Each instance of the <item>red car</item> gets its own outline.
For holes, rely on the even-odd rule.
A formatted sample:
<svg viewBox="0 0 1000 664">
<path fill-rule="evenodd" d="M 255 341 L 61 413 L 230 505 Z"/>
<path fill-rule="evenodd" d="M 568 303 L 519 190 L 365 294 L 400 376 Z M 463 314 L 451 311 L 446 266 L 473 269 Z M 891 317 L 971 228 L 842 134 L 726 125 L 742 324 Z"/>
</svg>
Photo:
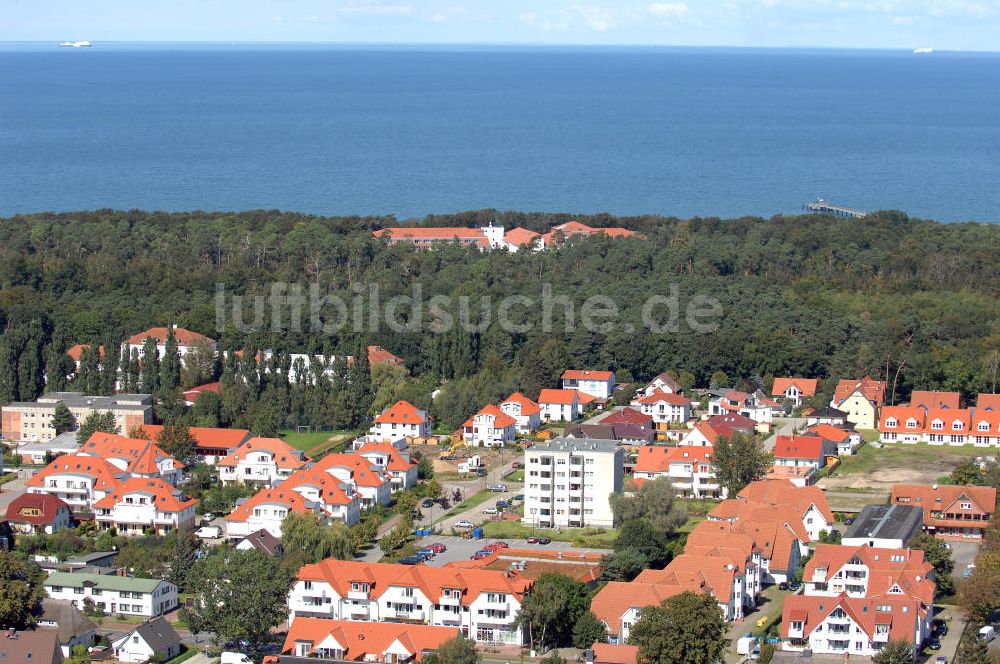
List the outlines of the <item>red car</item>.
<svg viewBox="0 0 1000 664">
<path fill-rule="evenodd" d="M 500 549 L 509 548 L 509 546 L 506 542 L 498 541 L 485 546 L 484 549 L 495 550 Z"/>
<path fill-rule="evenodd" d="M 532 544 L 538 543 L 538 538 L 534 536 L 529 536 L 526 540 L 527 543 Z"/>
<path fill-rule="evenodd" d="M 447 550 L 446 546 L 440 543 L 430 544 L 427 548 L 433 550 L 436 554 L 441 553 Z"/>
</svg>

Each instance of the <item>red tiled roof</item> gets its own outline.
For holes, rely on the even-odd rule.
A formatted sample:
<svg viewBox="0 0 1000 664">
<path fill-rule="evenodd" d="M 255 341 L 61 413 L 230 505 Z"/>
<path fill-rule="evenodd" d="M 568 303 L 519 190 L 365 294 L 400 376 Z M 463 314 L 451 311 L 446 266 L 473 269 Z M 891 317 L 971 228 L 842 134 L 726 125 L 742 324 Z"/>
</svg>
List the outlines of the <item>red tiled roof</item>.
<svg viewBox="0 0 1000 664">
<path fill-rule="evenodd" d="M 164 327 L 152 327 L 129 338 L 126 343 L 130 345 L 142 345 L 148 337 L 156 340 L 158 344 L 164 344 L 168 336 L 168 328 Z M 189 346 L 198 341 L 203 341 L 211 344 L 216 342 L 214 340 L 204 335 L 183 328 L 177 327 L 174 330 L 174 336 L 178 346 Z"/>
<path fill-rule="evenodd" d="M 977 522 L 971 519 L 949 520 L 944 515 L 949 513 L 960 515 L 986 515 L 986 519 L 995 510 L 997 498 L 997 489 L 992 487 L 965 485 L 925 485 L 900 483 L 893 485 L 890 502 L 918 506 L 922 508 L 924 513 L 924 524 L 933 526 L 952 525 L 952 521 L 956 521 L 958 526 L 985 526 L 985 520 Z M 963 509 L 960 504 L 967 501 L 971 507 Z"/>
<path fill-rule="evenodd" d="M 382 661 L 388 657 L 384 652 L 398 642 L 416 661 L 422 660 L 424 651 L 436 651 L 443 643 L 461 636 L 460 628 L 406 623 L 335 620 L 307 617 L 297 617 L 289 628 L 281 653 L 293 653 L 297 643 L 311 643 L 315 649 L 328 639 L 340 646 L 330 648 L 342 651 L 342 659 L 350 661 Z M 400 661 L 408 658 L 401 656 Z"/>
<path fill-rule="evenodd" d="M 501 406 L 508 403 L 516 403 L 521 405 L 521 416 L 530 416 L 539 413 L 541 409 L 538 404 L 519 392 L 515 392 L 502 402 L 501 401 Z"/>
<path fill-rule="evenodd" d="M 94 488 L 103 491 L 109 491 L 120 485 L 122 481 L 118 476 L 124 473 L 101 457 L 74 454 L 61 456 L 55 459 L 43 469 L 27 480 L 26 486 L 33 487 L 45 487 L 45 479 L 52 475 L 63 474 L 75 474 L 95 478 Z"/>
<path fill-rule="evenodd" d="M 105 459 L 122 459 L 126 464 L 126 470 L 131 473 L 142 475 L 154 475 L 160 472 L 158 461 L 170 458 L 175 469 L 180 469 L 184 466 L 160 448 L 155 441 L 143 439 L 135 439 L 104 432 L 95 432 L 79 450 L 77 454 L 84 454 Z"/>
<path fill-rule="evenodd" d="M 824 451 L 823 439 L 817 436 L 777 435 L 774 450 L 774 458 L 781 459 L 822 460 Z"/>
<path fill-rule="evenodd" d="M 283 483 L 280 487 L 267 489 L 260 491 L 241 505 L 237 506 L 225 519 L 228 522 L 244 522 L 248 520 L 258 506 L 266 504 L 278 504 L 286 506 L 290 512 L 305 514 L 313 511 L 308 507 L 306 498 Z M 327 474 L 327 479 L 331 479 Z"/>
<path fill-rule="evenodd" d="M 956 409 L 960 408 L 960 394 L 956 392 L 926 391 L 914 390 L 911 395 L 910 404 L 911 407 L 917 407 L 922 406 L 929 409 L 945 408 Z"/>
<path fill-rule="evenodd" d="M 221 390 L 221 382 L 213 382 L 193 387 L 183 392 L 183 395 L 187 401 L 196 401 L 199 396 L 203 393 L 208 392 L 219 394 Z"/>
<path fill-rule="evenodd" d="M 867 597 L 885 596 L 894 587 L 913 598 L 929 604 L 933 601 L 936 584 L 927 577 L 933 572 L 933 567 L 926 559 L 923 550 L 875 548 L 863 545 L 857 546 L 826 544 L 817 544 L 813 556 L 806 565 L 803 576 L 804 581 L 811 581 L 818 570 L 825 570 L 825 580 L 829 581 L 852 559 L 857 558 L 868 568 Z"/>
<path fill-rule="evenodd" d="M 862 629 L 869 640 L 875 640 L 876 625 L 889 625 L 889 641 L 903 641 L 914 643 L 916 635 L 916 626 L 918 618 L 926 613 L 917 601 L 906 598 L 852 598 L 843 594 L 836 597 L 790 595 L 785 598 L 781 628 L 782 638 L 788 639 L 792 620 L 804 622 L 801 638 L 807 638 L 823 620 L 839 607 Z M 890 611 L 879 611 L 879 607 L 889 607 Z"/>
<path fill-rule="evenodd" d="M 599 422 L 602 424 L 609 425 L 614 424 L 632 424 L 642 426 L 649 426 L 651 422 L 651 417 L 629 407 L 625 407 L 613 411 Z"/>
<path fill-rule="evenodd" d="M 380 238 L 385 237 L 396 239 L 408 239 L 450 240 L 454 238 L 463 239 L 485 239 L 483 231 L 478 228 L 456 227 L 427 227 L 410 226 L 406 227 L 390 227 L 374 231 L 373 235 Z"/>
<path fill-rule="evenodd" d="M 650 445 L 642 445 L 639 450 L 634 472 L 651 473 L 664 473 L 668 471 L 671 463 L 704 463 L 711 464 L 715 448 L 711 446 L 689 446 L 673 447 Z"/>
<path fill-rule="evenodd" d="M 414 405 L 405 400 L 401 400 L 385 410 L 373 419 L 375 423 L 393 423 L 415 425 L 426 424 L 427 418 Z"/>
<path fill-rule="evenodd" d="M 167 512 L 178 512 L 197 504 L 197 500 L 187 498 L 179 490 L 159 478 L 151 478 L 131 477 L 103 498 L 93 504 L 94 508 L 112 508 L 117 504 L 123 502 L 127 494 L 138 493 L 145 493 L 152 496 L 152 502 L 158 511 Z"/>
<path fill-rule="evenodd" d="M 304 458 L 298 454 L 296 449 L 281 439 L 277 438 L 252 437 L 218 462 L 218 466 L 237 466 L 239 462 L 244 461 L 251 452 L 270 452 L 273 456 L 276 467 L 284 470 L 301 468 L 305 463 Z"/>
<path fill-rule="evenodd" d="M 570 404 L 575 400 L 579 403 L 583 394 L 576 390 L 570 389 L 553 389 L 547 388 L 541 390 L 537 402 L 541 404 L 547 403 Z"/>
<path fill-rule="evenodd" d="M 64 508 L 69 511 L 68 505 L 56 496 L 44 493 L 24 493 L 13 500 L 8 506 L 6 512 L 6 520 L 15 523 L 26 523 L 36 526 L 48 525 L 54 522 L 60 510 Z M 38 510 L 40 514 L 21 514 L 22 510 Z"/>
<path fill-rule="evenodd" d="M 510 244 L 517 246 L 527 245 L 533 242 L 538 238 L 541 237 L 539 233 L 520 227 L 517 227 L 505 232 L 504 241 Z"/>
<path fill-rule="evenodd" d="M 787 481 L 775 480 L 761 480 L 748 485 L 737 494 L 741 499 L 766 503 L 775 506 L 791 506 L 799 513 L 800 519 L 811 505 L 815 506 L 828 523 L 832 523 L 834 518 L 825 494 L 818 486 L 798 487 Z"/>
<path fill-rule="evenodd" d="M 235 429 L 200 427 L 190 427 L 189 432 L 195 440 L 197 447 L 203 449 L 220 449 L 233 450 L 250 438 L 250 432 L 246 429 Z M 163 425 L 157 425 L 143 424 L 142 428 L 150 438 L 155 440 L 163 429 Z"/>
<path fill-rule="evenodd" d="M 659 391 L 657 391 L 649 395 L 641 397 L 637 399 L 638 403 L 645 404 L 653 404 L 663 402 L 673 405 L 683 406 L 691 404 L 691 400 L 678 394 Z"/>
<path fill-rule="evenodd" d="M 772 396 L 783 396 L 791 386 L 795 386 L 799 391 L 801 396 L 811 397 L 815 396 L 819 379 L 811 378 L 783 377 L 775 377 L 771 393 Z"/>
<path fill-rule="evenodd" d="M 613 377 L 613 372 L 609 371 L 583 370 L 574 370 L 566 369 L 560 378 L 563 380 L 581 380 L 610 381 Z"/>
<path fill-rule="evenodd" d="M 1000 394 L 996 394 L 980 393 L 977 398 L 976 406 L 977 411 L 981 409 L 983 410 L 1000 411 Z"/>
<path fill-rule="evenodd" d="M 358 454 L 334 454 L 325 456 L 309 470 L 328 470 L 335 467 L 343 468 L 350 471 L 352 481 L 359 486 L 377 487 L 383 485 L 387 481 L 379 471 L 378 467 L 366 458 Z"/>
<path fill-rule="evenodd" d="M 89 344 L 76 344 L 68 349 L 66 352 L 75 362 L 80 362 L 83 350 L 92 346 Z M 103 344 L 98 346 L 98 355 L 99 359 L 104 359 L 105 351 Z"/>
<path fill-rule="evenodd" d="M 612 644 L 596 642 L 591 646 L 594 656 L 594 660 L 595 664 L 636 664 L 638 657 L 638 646 L 622 644 Z"/>
<path fill-rule="evenodd" d="M 398 450 L 393 447 L 391 443 L 383 441 L 370 441 L 363 444 L 356 452 L 360 455 L 366 452 L 380 452 L 388 456 L 389 459 L 386 465 L 387 469 L 393 471 L 405 471 L 417 465 L 415 461 L 400 454 Z"/>
<path fill-rule="evenodd" d="M 473 427 L 475 418 L 480 415 L 491 416 L 494 418 L 494 428 L 504 428 L 516 425 L 517 421 L 512 417 L 504 413 L 496 406 L 492 404 L 488 404 L 482 408 L 479 412 L 463 424 L 464 427 Z"/>
<path fill-rule="evenodd" d="M 814 434 L 824 439 L 836 442 L 841 442 L 848 439 L 850 436 L 849 432 L 825 423 L 821 423 L 810 426 L 806 429 L 806 433 L 810 434 Z"/>
<path fill-rule="evenodd" d="M 378 364 L 400 365 L 404 365 L 404 360 L 381 347 L 376 345 L 369 345 L 367 349 L 369 365 L 374 366 Z"/>
<path fill-rule="evenodd" d="M 885 381 L 878 381 L 867 375 L 860 380 L 848 379 L 841 379 L 838 384 L 835 390 L 834 402 L 839 405 L 856 391 L 860 391 L 865 398 L 876 405 L 881 406 L 884 402 L 884 398 L 886 387 Z"/>
<path fill-rule="evenodd" d="M 347 505 L 352 503 L 355 499 L 338 479 L 316 466 L 308 468 L 303 468 L 296 471 L 281 483 L 277 489 L 287 494 L 294 493 L 301 496 L 298 492 L 294 491 L 297 487 L 309 487 L 315 489 L 324 505 Z"/>
</svg>

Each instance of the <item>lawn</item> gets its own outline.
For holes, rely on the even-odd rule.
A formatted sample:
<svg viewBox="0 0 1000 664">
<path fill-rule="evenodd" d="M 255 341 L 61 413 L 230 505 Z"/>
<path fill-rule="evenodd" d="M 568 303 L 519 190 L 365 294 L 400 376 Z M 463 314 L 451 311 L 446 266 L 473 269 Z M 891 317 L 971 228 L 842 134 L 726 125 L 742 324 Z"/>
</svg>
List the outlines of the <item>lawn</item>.
<svg viewBox="0 0 1000 664">
<path fill-rule="evenodd" d="M 453 516 L 463 511 L 474 507 L 483 503 L 496 496 L 494 492 L 483 490 L 467 498 L 453 507 L 443 515 L 444 517 Z"/>
<path fill-rule="evenodd" d="M 291 446 L 296 449 L 306 451 L 324 443 L 332 437 L 341 436 L 351 436 L 355 432 L 341 431 L 322 431 L 300 432 L 293 430 L 284 430 L 280 432 L 280 437 Z"/>
<path fill-rule="evenodd" d="M 524 482 L 524 469 L 516 469 L 504 476 L 504 480 L 512 482 Z"/>
<path fill-rule="evenodd" d="M 899 482 L 931 483 L 948 474 L 961 461 L 988 453 L 986 449 L 968 446 L 929 445 L 925 443 L 908 444 L 896 443 L 877 448 L 864 444 L 854 455 L 841 458 L 841 463 L 823 482 L 831 488 L 857 488 L 864 487 L 881 488 Z"/>
<path fill-rule="evenodd" d="M 512 521 L 490 521 L 483 524 L 484 534 L 487 538 L 500 539 L 524 539 L 531 536 L 542 537 L 548 537 L 555 541 L 571 542 L 576 547 L 589 548 L 610 549 L 617 536 L 617 531 L 593 528 L 571 529 L 549 529 L 533 528 L 520 522 Z"/>
</svg>

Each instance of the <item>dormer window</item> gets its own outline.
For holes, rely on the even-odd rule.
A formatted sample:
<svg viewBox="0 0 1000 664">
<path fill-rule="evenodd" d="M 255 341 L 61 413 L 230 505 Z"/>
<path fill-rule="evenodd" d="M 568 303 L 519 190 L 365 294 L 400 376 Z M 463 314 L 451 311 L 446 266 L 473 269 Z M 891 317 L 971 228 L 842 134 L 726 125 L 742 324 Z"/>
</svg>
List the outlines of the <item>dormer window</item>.
<svg viewBox="0 0 1000 664">
<path fill-rule="evenodd" d="M 898 421 L 894 418 L 891 417 L 886 420 L 885 424 L 887 428 L 896 428 L 898 423 Z"/>
<path fill-rule="evenodd" d="M 964 423 L 960 420 L 954 420 L 952 426 L 953 431 L 961 431 L 964 427 Z"/>
<path fill-rule="evenodd" d="M 978 423 L 978 431 L 983 432 L 988 432 L 990 428 L 988 422 L 984 421 Z"/>
<path fill-rule="evenodd" d="M 931 428 L 935 430 L 942 430 L 943 428 L 943 422 L 940 420 L 934 420 L 932 423 Z"/>
<path fill-rule="evenodd" d="M 906 427 L 912 429 L 917 427 L 917 421 L 913 418 L 911 418 L 906 421 Z"/>
<path fill-rule="evenodd" d="M 973 508 L 971 502 L 963 502 L 961 503 L 960 504 L 960 508 L 966 510 Z"/>
</svg>

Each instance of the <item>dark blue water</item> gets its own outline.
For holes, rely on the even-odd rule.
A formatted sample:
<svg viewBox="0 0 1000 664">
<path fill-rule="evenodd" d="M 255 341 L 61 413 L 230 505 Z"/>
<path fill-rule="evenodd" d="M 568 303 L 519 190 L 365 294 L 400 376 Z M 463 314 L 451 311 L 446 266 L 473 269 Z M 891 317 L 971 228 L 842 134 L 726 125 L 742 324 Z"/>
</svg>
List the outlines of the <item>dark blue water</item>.
<svg viewBox="0 0 1000 664">
<path fill-rule="evenodd" d="M 894 209 L 941 220 L 1000 221 L 1000 54 L 694 49 L 442 49 L 231 46 L 155 46 L 99 45 L 87 50 L 37 45 L 6 45 L 0 51 L 0 214 L 107 207 L 176 210 L 278 208 L 329 214 L 360 213 L 411 215 L 489 207 L 504 209 L 726 216 L 796 212 L 809 198 L 822 197 L 862 209 Z"/>
</svg>

